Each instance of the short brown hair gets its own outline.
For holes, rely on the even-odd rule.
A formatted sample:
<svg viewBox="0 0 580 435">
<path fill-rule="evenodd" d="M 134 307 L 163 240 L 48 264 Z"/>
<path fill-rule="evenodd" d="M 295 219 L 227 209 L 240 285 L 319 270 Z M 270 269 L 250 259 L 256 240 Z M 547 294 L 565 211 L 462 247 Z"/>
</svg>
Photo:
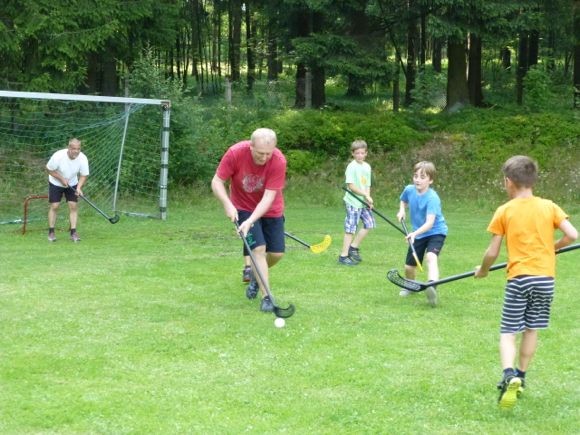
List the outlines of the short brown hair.
<svg viewBox="0 0 580 435">
<path fill-rule="evenodd" d="M 509 179 L 518 187 L 532 187 L 538 179 L 538 163 L 528 156 L 518 155 L 510 158 L 505 162 L 502 168 L 502 171 L 505 177 Z"/>
<path fill-rule="evenodd" d="M 424 173 L 433 181 L 436 173 L 436 169 L 435 166 L 432 162 L 428 161 L 422 161 L 415 164 L 413 173 L 419 171 Z"/>
<path fill-rule="evenodd" d="M 356 139 L 358 140 L 353 141 L 351 145 L 351 151 L 354 151 L 358 149 L 367 149 L 368 147 L 367 142 L 361 139 Z"/>
</svg>

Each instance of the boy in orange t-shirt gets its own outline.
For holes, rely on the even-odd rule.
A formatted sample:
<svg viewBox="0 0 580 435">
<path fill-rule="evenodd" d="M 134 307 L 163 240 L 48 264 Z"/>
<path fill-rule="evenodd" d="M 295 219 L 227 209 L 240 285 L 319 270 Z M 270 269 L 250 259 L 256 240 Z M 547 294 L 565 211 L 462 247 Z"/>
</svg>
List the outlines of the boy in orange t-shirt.
<svg viewBox="0 0 580 435">
<path fill-rule="evenodd" d="M 480 266 L 476 268 L 475 277 L 480 278 L 487 276 L 489 269 L 498 257 L 504 235 L 508 253 L 507 280 L 503 305 L 500 334 L 500 358 L 504 376 L 498 385 L 500 391 L 499 404 L 501 408 L 508 409 L 512 408 L 523 391 L 526 372 L 536 350 L 538 337 L 537 331 L 548 327 L 552 300 L 554 295 L 555 252 L 575 241 L 579 234 L 562 209 L 550 200 L 540 198 L 533 195 L 533 187 L 538 176 L 538 164 L 528 156 L 514 156 L 507 160 L 503 166 L 505 188 L 510 200 L 497 209 L 488 227 L 488 231 L 492 233 L 492 238 Z M 517 353 L 516 334 L 523 332 L 519 350 L 518 368 L 514 365 Z M 554 242 L 554 232 L 558 228 L 564 235 Z"/>
</svg>

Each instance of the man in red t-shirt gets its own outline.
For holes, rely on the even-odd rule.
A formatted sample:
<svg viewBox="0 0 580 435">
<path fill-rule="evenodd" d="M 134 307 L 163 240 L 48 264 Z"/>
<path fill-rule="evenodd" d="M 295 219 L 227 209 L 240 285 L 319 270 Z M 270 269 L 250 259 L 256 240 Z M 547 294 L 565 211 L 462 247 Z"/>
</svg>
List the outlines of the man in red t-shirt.
<svg viewBox="0 0 580 435">
<path fill-rule="evenodd" d="M 262 295 L 261 310 L 267 312 L 273 311 L 273 303 L 264 290 L 264 285 L 269 286 L 269 268 L 273 267 L 282 257 L 285 251 L 284 228 L 284 201 L 282 191 L 285 185 L 286 169 L 286 160 L 283 154 L 277 147 L 276 132 L 267 128 L 259 128 L 252 133 L 251 139 L 234 144 L 226 151 L 219 164 L 211 184 L 213 193 L 222 203 L 226 216 L 233 222 L 239 222 L 240 231 L 247 239 L 256 260 L 256 265 L 266 283 L 260 283 L 255 272 L 246 290 L 246 295 L 250 300 L 256 297 L 259 289 Z M 229 195 L 225 185 L 229 181 Z M 244 255 L 249 255 L 244 245 Z"/>
</svg>

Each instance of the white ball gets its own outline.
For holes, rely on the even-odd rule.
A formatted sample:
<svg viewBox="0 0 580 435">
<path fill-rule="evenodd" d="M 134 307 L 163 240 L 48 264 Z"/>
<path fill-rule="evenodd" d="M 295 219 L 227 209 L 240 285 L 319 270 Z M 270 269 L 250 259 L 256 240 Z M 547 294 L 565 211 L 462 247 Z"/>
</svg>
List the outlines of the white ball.
<svg viewBox="0 0 580 435">
<path fill-rule="evenodd" d="M 285 325 L 285 319 L 283 318 L 279 318 L 279 317 L 275 319 L 274 323 L 277 328 L 283 328 Z"/>
</svg>

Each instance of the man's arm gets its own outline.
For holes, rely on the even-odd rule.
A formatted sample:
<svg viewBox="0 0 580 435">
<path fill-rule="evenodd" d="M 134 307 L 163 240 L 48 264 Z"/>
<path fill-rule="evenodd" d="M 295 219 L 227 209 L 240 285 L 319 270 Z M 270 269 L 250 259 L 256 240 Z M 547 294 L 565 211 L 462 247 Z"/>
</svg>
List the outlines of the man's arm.
<svg viewBox="0 0 580 435">
<path fill-rule="evenodd" d="M 48 174 L 57 179 L 64 187 L 68 187 L 68 180 L 57 170 L 51 170 L 47 168 L 46 169 Z"/>
<path fill-rule="evenodd" d="M 226 216 L 233 222 L 238 222 L 238 215 L 237 210 L 231 201 L 228 195 L 225 184 L 225 180 L 220 179 L 216 174 L 213 178 L 211 183 L 211 187 L 215 197 L 222 203 Z"/>
</svg>

